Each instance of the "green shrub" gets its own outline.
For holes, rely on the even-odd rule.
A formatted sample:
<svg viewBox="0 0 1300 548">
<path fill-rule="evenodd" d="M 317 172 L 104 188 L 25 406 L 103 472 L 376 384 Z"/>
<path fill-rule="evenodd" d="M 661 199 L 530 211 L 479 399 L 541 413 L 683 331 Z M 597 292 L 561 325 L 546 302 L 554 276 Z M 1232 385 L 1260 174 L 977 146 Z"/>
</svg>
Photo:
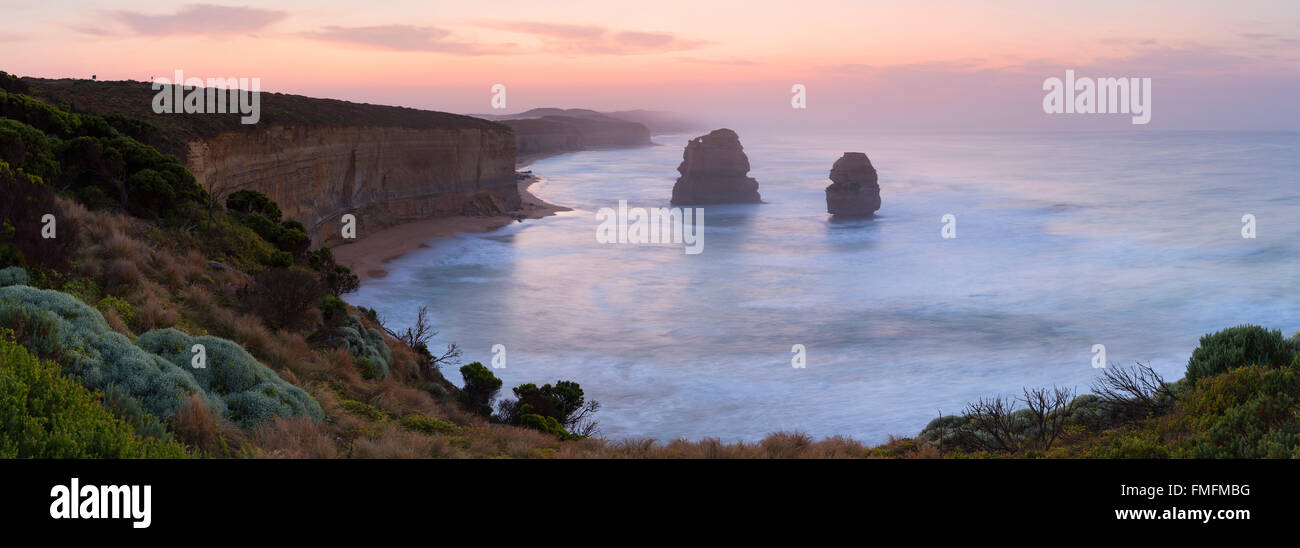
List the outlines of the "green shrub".
<svg viewBox="0 0 1300 548">
<path fill-rule="evenodd" d="M 352 413 L 369 419 L 375 421 L 383 421 L 390 417 L 389 414 L 371 405 L 362 402 L 346 399 L 344 399 L 339 402 L 343 408 Z"/>
<path fill-rule="evenodd" d="M 166 441 L 173 439 L 171 434 L 163 423 L 153 416 L 145 411 L 139 402 L 118 385 L 110 385 L 103 392 L 103 406 L 132 427 L 140 437 L 157 439 Z"/>
<path fill-rule="evenodd" d="M 381 377 L 379 370 L 373 361 L 366 358 L 356 358 L 354 361 L 364 379 L 372 380 Z"/>
<path fill-rule="evenodd" d="M 459 432 L 461 428 L 455 425 L 439 419 L 422 415 L 411 415 L 401 419 L 401 426 L 411 430 L 427 433 L 442 433 L 447 434 Z"/>
<path fill-rule="evenodd" d="M 0 91 L 0 161 L 23 156 L 18 163 L 10 162 L 15 169 L 71 190 L 78 196 L 96 202 L 113 200 L 134 215 L 149 218 L 178 219 L 196 219 L 208 197 L 207 193 L 177 158 L 165 154 L 121 132 L 103 118 L 94 115 L 69 113 L 20 93 Z M 142 122 L 117 126 L 133 130 L 148 126 Z"/>
<path fill-rule="evenodd" d="M 364 327 L 359 317 L 350 315 L 345 325 L 336 329 L 335 333 L 340 336 L 345 347 L 360 365 L 362 360 L 368 362 L 370 366 L 374 368 L 374 378 L 383 378 L 389 375 L 392 358 L 391 351 L 385 342 L 382 334 L 377 329 Z"/>
<path fill-rule="evenodd" d="M 179 407 L 183 399 L 201 390 L 192 376 L 184 370 L 136 346 L 124 336 L 110 330 L 100 313 L 74 297 L 57 291 L 37 289 L 25 286 L 0 287 L 0 322 L 7 326 L 16 325 L 28 333 L 17 339 L 34 352 L 55 357 L 88 388 L 102 391 L 115 384 L 120 386 L 140 402 L 147 412 L 159 417 L 170 417 Z M 35 331 L 23 326 L 36 326 Z"/>
<path fill-rule="evenodd" d="M 61 375 L 57 363 L 39 360 L 22 347 L 0 336 L 0 458 L 178 458 L 186 456 L 184 448 L 175 442 L 159 439 L 142 439 L 133 433 L 131 426 L 102 407 L 94 395 L 75 380 Z"/>
<path fill-rule="evenodd" d="M 144 412 L 160 418 L 171 417 L 189 395 L 197 394 L 218 413 L 243 426 L 255 425 L 273 416 L 289 417 L 303 415 L 319 420 L 323 417 L 319 404 L 303 391 L 279 378 L 274 372 L 259 363 L 234 342 L 214 337 L 193 337 L 170 328 L 143 334 L 135 344 L 121 334 L 111 331 L 99 312 L 68 294 L 22 286 L 0 287 L 0 324 L 14 329 L 16 339 L 34 352 L 55 357 L 88 388 L 100 390 L 121 390 L 139 402 Z M 198 369 L 191 366 L 193 344 L 204 344 L 206 351 L 206 368 Z"/>
<path fill-rule="evenodd" d="M 314 274 L 301 269 L 274 269 L 263 272 L 257 276 L 250 295 L 246 300 L 248 307 L 271 327 L 278 329 L 285 328 L 289 329 L 312 328 L 317 326 L 307 324 L 311 310 L 318 308 L 324 294 Z"/>
<path fill-rule="evenodd" d="M 465 384 L 460 393 L 461 404 L 468 410 L 486 416 L 491 415 L 491 402 L 501 387 L 503 382 L 498 378 L 487 368 L 479 362 L 473 362 L 459 368 Z"/>
<path fill-rule="evenodd" d="M 1203 378 L 1222 373 L 1237 367 L 1252 365 L 1258 365 L 1266 367 L 1277 367 L 1290 364 L 1294 354 L 1291 346 L 1284 338 L 1279 330 L 1270 331 L 1255 325 L 1241 325 L 1203 336 L 1200 340 L 1200 346 L 1193 351 L 1188 363 L 1186 374 L 1189 383 L 1194 384 Z"/>
<path fill-rule="evenodd" d="M 25 269 L 15 266 L 0 269 L 0 287 L 14 285 L 28 285 L 29 280 Z"/>
<path fill-rule="evenodd" d="M 346 266 L 336 264 L 330 248 L 324 247 L 308 252 L 306 256 L 308 266 L 321 274 L 321 282 L 326 291 L 332 295 L 337 296 L 354 292 L 359 288 L 359 278 Z"/>
<path fill-rule="evenodd" d="M 268 256 L 264 262 L 265 266 L 275 269 L 289 269 L 293 264 L 293 258 L 291 253 L 284 251 L 274 251 Z"/>
<path fill-rule="evenodd" d="M 187 369 L 205 393 L 221 400 L 227 416 L 234 422 L 245 427 L 255 426 L 275 416 L 285 417 L 306 416 L 316 420 L 323 420 L 323 413 L 318 403 L 303 390 L 283 380 L 270 369 L 258 362 L 241 347 L 232 341 L 211 336 L 193 337 L 171 328 L 147 332 L 137 339 L 138 346 L 167 360 L 179 368 Z M 193 348 L 197 343 L 203 345 L 206 357 L 205 368 L 192 368 Z"/>
<path fill-rule="evenodd" d="M 345 302 L 337 297 L 332 295 L 327 295 L 321 299 L 320 308 L 324 319 L 329 323 L 333 323 L 341 320 L 345 318 L 347 314 L 347 306 Z"/>
<path fill-rule="evenodd" d="M 545 433 L 558 435 L 562 437 L 568 437 L 569 433 L 563 429 L 559 421 L 552 417 L 529 413 L 521 415 L 520 425 L 527 428 L 538 430 Z"/>
<path fill-rule="evenodd" d="M 51 186 L 40 178 L 19 168 L 13 168 L 5 161 L 0 158 L 0 268 L 15 266 L 41 266 L 60 271 L 66 271 L 69 259 L 77 243 L 77 225 L 62 212 Z M 43 237 L 42 232 L 47 226 L 45 215 L 54 215 L 58 237 L 49 239 Z M 36 275 L 37 271 L 30 271 L 29 275 Z"/>
<path fill-rule="evenodd" d="M 106 313 L 109 309 L 114 310 L 118 317 L 129 325 L 133 324 L 136 314 L 136 309 L 129 303 L 119 298 L 112 296 L 106 296 L 97 303 L 95 308 L 102 313 Z"/>
<path fill-rule="evenodd" d="M 226 206 L 228 210 L 245 214 L 256 214 L 265 220 L 269 220 L 272 224 L 280 222 L 282 214 L 278 204 L 262 193 L 251 189 L 235 191 L 227 198 Z"/>
<path fill-rule="evenodd" d="M 1193 391 L 1185 396 L 1174 425 L 1185 432 L 1191 433 L 1191 437 L 1182 443 L 1189 458 L 1300 458 L 1300 419 L 1295 412 L 1300 400 L 1300 376 L 1293 367 L 1268 369 L 1258 366 L 1243 366 L 1216 376 L 1202 378 Z"/>
</svg>

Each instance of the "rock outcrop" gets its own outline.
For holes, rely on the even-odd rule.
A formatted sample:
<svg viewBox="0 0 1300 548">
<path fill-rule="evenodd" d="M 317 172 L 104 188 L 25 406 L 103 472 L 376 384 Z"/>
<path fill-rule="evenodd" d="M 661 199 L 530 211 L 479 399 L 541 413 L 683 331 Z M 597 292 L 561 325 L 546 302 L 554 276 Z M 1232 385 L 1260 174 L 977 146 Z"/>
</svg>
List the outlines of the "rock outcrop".
<svg viewBox="0 0 1300 548">
<path fill-rule="evenodd" d="M 699 205 L 733 203 L 761 203 L 761 197 L 758 191 L 758 182 L 753 178 L 747 176 L 750 166 L 737 135 L 733 130 L 723 128 L 715 130 L 706 135 L 690 140 L 685 149 L 682 162 L 678 168 L 680 176 L 673 188 L 671 203 L 675 205 Z"/>
<path fill-rule="evenodd" d="M 827 211 L 836 217 L 871 217 L 880 208 L 881 204 L 877 173 L 867 156 L 860 152 L 847 152 L 833 164 L 829 177 L 832 182 L 826 189 Z"/>
</svg>

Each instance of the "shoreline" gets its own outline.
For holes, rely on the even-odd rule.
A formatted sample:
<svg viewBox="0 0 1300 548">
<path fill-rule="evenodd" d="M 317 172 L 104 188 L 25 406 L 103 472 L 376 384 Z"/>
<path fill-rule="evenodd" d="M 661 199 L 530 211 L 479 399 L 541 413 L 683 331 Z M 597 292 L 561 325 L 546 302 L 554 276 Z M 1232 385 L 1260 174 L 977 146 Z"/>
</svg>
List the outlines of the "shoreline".
<svg viewBox="0 0 1300 548">
<path fill-rule="evenodd" d="M 529 191 L 529 187 L 540 179 L 534 175 L 529 175 L 517 183 L 522 207 L 508 215 L 439 217 L 395 225 L 380 230 L 361 240 L 332 248 L 333 255 L 337 263 L 348 267 L 361 281 L 388 276 L 388 272 L 383 267 L 388 263 L 418 249 L 428 247 L 427 242 L 435 238 L 450 237 L 458 233 L 478 233 L 492 231 L 526 219 L 538 219 L 572 209 L 544 201 Z M 531 157 L 518 159 L 516 170 L 540 158 Z"/>
</svg>

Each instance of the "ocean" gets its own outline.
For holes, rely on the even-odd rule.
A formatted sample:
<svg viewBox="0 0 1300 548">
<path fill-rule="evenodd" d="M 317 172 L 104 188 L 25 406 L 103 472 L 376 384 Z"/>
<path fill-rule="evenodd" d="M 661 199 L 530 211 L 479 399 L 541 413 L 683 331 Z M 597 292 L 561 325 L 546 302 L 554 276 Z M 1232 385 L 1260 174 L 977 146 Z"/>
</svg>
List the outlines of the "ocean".
<svg viewBox="0 0 1300 548">
<path fill-rule="evenodd" d="M 983 396 L 1020 394 L 1022 388 L 1057 385 L 1086 392 L 1096 376 L 1094 345 L 1103 345 L 1108 364 L 1148 363 L 1170 380 L 1180 378 L 1201 335 L 1250 322 L 1291 333 L 1300 328 L 1296 298 L 1300 234 L 1300 133 L 1147 132 L 978 134 L 766 133 L 738 129 L 765 204 L 705 207 L 703 252 L 686 255 L 682 246 L 598 243 L 595 212 L 625 199 L 631 207 L 667 207 L 688 135 L 655 136 L 657 147 L 576 152 L 537 161 L 528 168 L 543 179 L 531 188 L 540 198 L 575 210 L 489 232 L 440 239 L 389 264 L 384 278 L 366 280 L 348 302 L 378 309 L 391 327 L 404 327 L 424 304 L 440 332 L 430 347 L 456 342 L 467 360 L 491 364 L 494 345 L 504 345 L 505 368 L 493 369 L 506 385 L 574 380 L 603 405 L 596 416 L 605 438 L 758 440 L 770 432 L 799 430 L 818 438 L 842 434 L 874 445 L 893 435 L 913 436 L 937 415 L 959 413 L 966 403 Z M 879 172 L 883 206 L 874 219 L 840 222 L 828 218 L 823 190 L 831 164 L 845 151 L 866 152 Z M 956 238 L 942 238 L 945 214 L 955 218 Z M 1254 216 L 1254 238 L 1243 238 L 1244 215 Z M 795 344 L 804 348 L 804 368 L 792 366 Z M 459 385 L 460 373 L 448 367 L 443 374 Z"/>
</svg>

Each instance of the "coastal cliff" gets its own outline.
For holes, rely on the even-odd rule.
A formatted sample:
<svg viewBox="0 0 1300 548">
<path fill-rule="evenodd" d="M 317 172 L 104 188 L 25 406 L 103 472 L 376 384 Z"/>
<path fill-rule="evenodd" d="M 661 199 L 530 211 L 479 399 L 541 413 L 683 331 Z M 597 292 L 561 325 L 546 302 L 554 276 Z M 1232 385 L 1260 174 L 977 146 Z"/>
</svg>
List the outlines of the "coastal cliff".
<svg viewBox="0 0 1300 548">
<path fill-rule="evenodd" d="M 501 215 L 521 206 L 514 170 L 515 146 L 513 134 L 506 128 L 440 128 L 272 126 L 250 131 L 234 131 L 188 142 L 187 164 L 201 185 L 221 194 L 249 188 L 262 192 L 280 204 L 286 216 L 304 223 L 315 245 L 340 243 L 340 219 L 343 214 L 355 214 L 359 236 L 390 226 L 428 218 L 461 215 Z"/>
<path fill-rule="evenodd" d="M 344 213 L 356 215 L 358 238 L 393 225 L 435 217 L 500 215 L 519 209 L 521 202 L 515 171 L 516 147 L 514 132 L 505 124 L 449 113 L 262 92 L 260 122 L 249 125 L 240 124 L 239 114 L 156 114 L 150 108 L 155 92 L 146 81 L 97 82 L 85 80 L 23 78 L 45 100 L 97 114 L 128 116 L 150 124 L 134 137 L 182 160 L 200 185 L 220 200 L 234 191 L 249 189 L 264 193 L 283 207 L 285 217 L 303 223 L 314 245 L 341 243 L 340 218 Z"/>
<path fill-rule="evenodd" d="M 594 149 L 639 147 L 653 145 L 650 138 L 652 132 L 648 125 L 639 121 L 586 109 L 537 108 L 516 114 L 501 115 L 487 114 L 472 114 L 477 118 L 498 121 L 510 127 L 515 133 L 519 160 L 525 163 L 530 159 L 559 153 Z M 657 120 L 643 111 L 627 111 L 627 115 Z"/>
</svg>

